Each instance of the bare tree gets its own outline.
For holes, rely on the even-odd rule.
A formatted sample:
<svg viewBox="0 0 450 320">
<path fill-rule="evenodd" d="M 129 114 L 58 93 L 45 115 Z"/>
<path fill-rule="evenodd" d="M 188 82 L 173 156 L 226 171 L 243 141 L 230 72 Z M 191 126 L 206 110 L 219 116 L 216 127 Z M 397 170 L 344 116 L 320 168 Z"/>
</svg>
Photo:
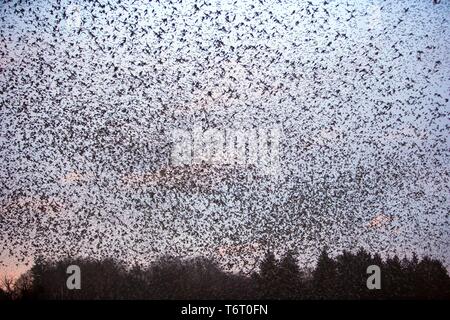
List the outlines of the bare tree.
<svg viewBox="0 0 450 320">
<path fill-rule="evenodd" d="M 30 298 L 31 292 L 32 294 L 33 284 L 33 279 L 32 274 L 29 270 L 23 274 L 15 281 L 14 288 L 14 293 L 13 298 L 16 299 L 26 299 Z"/>
<path fill-rule="evenodd" d="M 0 288 L 1 288 L 8 299 L 12 299 L 14 295 L 14 284 L 15 282 L 13 277 L 5 274 L 1 279 L 0 282 Z"/>
</svg>

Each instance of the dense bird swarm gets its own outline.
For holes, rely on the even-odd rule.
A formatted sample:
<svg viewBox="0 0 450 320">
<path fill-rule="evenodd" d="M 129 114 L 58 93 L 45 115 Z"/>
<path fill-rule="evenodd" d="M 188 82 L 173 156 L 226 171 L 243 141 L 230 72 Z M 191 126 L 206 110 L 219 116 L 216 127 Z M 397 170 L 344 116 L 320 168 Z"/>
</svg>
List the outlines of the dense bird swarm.
<svg viewBox="0 0 450 320">
<path fill-rule="evenodd" d="M 0 6 L 0 115 L 1 119 L 0 158 L 0 246 L 2 267 L 27 264 L 37 253 L 48 257 L 113 257 L 131 263 L 146 263 L 162 255 L 214 257 L 230 269 L 251 271 L 264 250 L 294 250 L 303 265 L 313 262 L 324 245 L 333 253 L 360 248 L 384 254 L 426 253 L 449 262 L 449 233 L 448 136 L 450 55 L 449 2 L 422 1 L 149 1 L 41 1 L 4 1 Z M 195 126 L 220 129 L 257 129 L 273 127 L 281 128 L 280 171 L 271 176 L 252 166 L 200 164 L 175 167 L 171 161 L 173 129 L 191 130 Z"/>
</svg>

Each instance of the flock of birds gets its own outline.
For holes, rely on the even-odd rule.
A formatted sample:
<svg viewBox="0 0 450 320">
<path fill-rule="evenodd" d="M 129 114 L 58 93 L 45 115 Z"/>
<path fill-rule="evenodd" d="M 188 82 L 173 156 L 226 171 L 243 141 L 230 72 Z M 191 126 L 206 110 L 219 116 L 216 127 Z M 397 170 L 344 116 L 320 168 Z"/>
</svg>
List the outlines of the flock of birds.
<svg viewBox="0 0 450 320">
<path fill-rule="evenodd" d="M 192 0 L 144 1 L 134 0 L 62 1 L 18 1 L 4 1 L 0 6 L 0 184 L 0 262 L 5 269 L 28 265 L 37 254 L 56 259 L 65 256 L 115 257 L 131 263 L 148 263 L 160 255 L 211 256 L 233 270 L 251 270 L 267 248 L 280 253 L 289 248 L 297 252 L 300 264 L 312 264 L 324 245 L 335 253 L 360 247 L 384 254 L 427 253 L 450 262 L 448 159 L 448 125 L 450 89 L 450 37 L 448 1 L 347 1 L 343 0 L 297 1 L 234 1 Z M 223 130 L 277 127 L 283 132 L 280 149 L 281 173 L 270 177 L 250 166 L 216 165 L 207 164 L 178 167 L 171 165 L 171 133 L 177 129 L 192 130 L 193 126 Z"/>
</svg>

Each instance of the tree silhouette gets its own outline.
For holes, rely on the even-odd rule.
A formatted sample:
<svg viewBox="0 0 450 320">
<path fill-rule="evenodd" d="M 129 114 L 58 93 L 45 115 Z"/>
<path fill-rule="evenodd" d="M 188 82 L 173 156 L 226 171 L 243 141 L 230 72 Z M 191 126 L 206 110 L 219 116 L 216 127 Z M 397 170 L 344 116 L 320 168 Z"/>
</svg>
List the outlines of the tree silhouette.
<svg viewBox="0 0 450 320">
<path fill-rule="evenodd" d="M 67 258 L 56 261 L 50 261 L 38 256 L 32 268 L 21 276 L 15 282 L 10 278 L 4 276 L 0 290 L 0 299 L 184 299 L 450 299 L 450 279 L 446 269 L 440 261 L 425 256 L 421 261 L 414 253 L 410 259 L 405 257 L 401 260 L 397 256 L 389 257 L 384 261 L 378 254 L 372 255 L 360 248 L 355 254 L 346 250 L 332 259 L 325 248 L 320 253 L 315 269 L 310 273 L 302 270 L 296 260 L 294 252 L 288 251 L 278 260 L 272 251 L 267 251 L 260 264 L 260 269 L 249 277 L 237 273 L 224 272 L 216 262 L 207 258 L 182 259 L 168 256 L 161 258 L 145 267 L 135 264 L 130 267 L 114 259 L 108 258 L 97 260 L 86 258 L 73 259 Z M 78 265 L 82 271 L 82 290 L 70 290 L 66 287 L 67 267 L 73 264 Z M 381 271 L 381 290 L 369 290 L 366 285 L 367 276 L 366 271 L 369 265 L 378 265 Z"/>
<path fill-rule="evenodd" d="M 316 267 L 313 273 L 313 297 L 319 299 L 331 299 L 336 298 L 336 286 L 337 272 L 336 265 L 335 261 L 328 256 L 328 253 L 325 247 L 320 254 L 317 263 Z"/>
<path fill-rule="evenodd" d="M 279 295 L 279 281 L 278 277 L 279 275 L 277 266 L 278 262 L 273 252 L 267 251 L 265 256 L 261 263 L 260 269 L 259 276 L 257 276 L 258 290 L 260 293 L 260 297 L 264 299 L 276 299 Z"/>
<path fill-rule="evenodd" d="M 280 287 L 279 298 L 284 299 L 298 299 L 302 297 L 303 284 L 302 283 L 302 275 L 299 267 L 292 251 L 288 251 L 279 263 L 278 276 L 278 286 Z"/>
<path fill-rule="evenodd" d="M 416 298 L 425 299 L 431 299 L 435 298 L 440 299 L 449 299 L 450 295 L 450 280 L 447 271 L 440 261 L 424 257 L 417 265 L 416 270 L 413 274 L 417 282 L 416 293 L 417 293 Z"/>
</svg>

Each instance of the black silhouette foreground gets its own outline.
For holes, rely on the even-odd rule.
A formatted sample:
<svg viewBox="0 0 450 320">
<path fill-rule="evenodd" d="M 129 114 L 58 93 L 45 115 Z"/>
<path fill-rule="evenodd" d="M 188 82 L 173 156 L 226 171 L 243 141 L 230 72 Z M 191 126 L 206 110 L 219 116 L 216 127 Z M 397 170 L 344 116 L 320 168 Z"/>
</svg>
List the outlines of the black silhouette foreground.
<svg viewBox="0 0 450 320">
<path fill-rule="evenodd" d="M 415 254 L 410 258 L 391 257 L 384 260 L 377 254 L 372 255 L 361 249 L 357 253 L 345 252 L 333 258 L 328 255 L 327 250 L 323 250 L 313 270 L 302 270 L 298 265 L 293 253 L 289 252 L 278 260 L 273 253 L 268 252 L 260 264 L 259 271 L 247 276 L 223 271 L 213 260 L 205 258 L 197 258 L 186 260 L 173 257 L 165 257 L 145 268 L 137 265 L 128 267 L 114 259 L 95 260 L 91 259 L 67 259 L 53 262 L 39 257 L 33 267 L 14 282 L 4 276 L 0 293 L 0 300 L 63 299 L 237 299 L 450 299 L 450 278 L 446 269 L 440 261 L 426 257 L 419 260 Z M 78 290 L 68 290 L 66 286 L 66 267 L 72 264 L 78 265 L 82 271 L 82 288 Z M 381 270 L 381 289 L 369 290 L 365 284 L 369 276 L 366 272 L 369 265 L 378 265 Z"/>
</svg>

